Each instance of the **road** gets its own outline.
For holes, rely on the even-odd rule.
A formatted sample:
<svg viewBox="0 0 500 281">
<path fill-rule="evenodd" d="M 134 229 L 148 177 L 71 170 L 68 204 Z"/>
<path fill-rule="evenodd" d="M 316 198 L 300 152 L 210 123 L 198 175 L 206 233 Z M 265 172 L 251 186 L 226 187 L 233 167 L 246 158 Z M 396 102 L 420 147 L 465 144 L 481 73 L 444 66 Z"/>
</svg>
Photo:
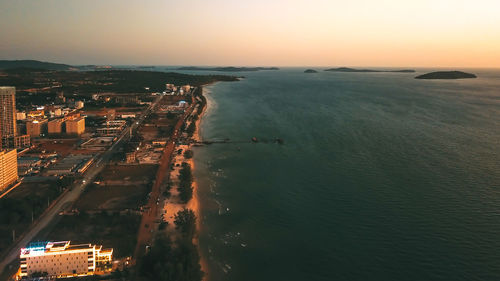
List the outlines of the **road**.
<svg viewBox="0 0 500 281">
<path fill-rule="evenodd" d="M 146 246 L 152 244 L 153 233 L 158 229 L 155 229 L 156 226 L 155 221 L 159 219 L 161 207 L 163 207 L 163 202 L 157 203 L 161 196 L 161 187 L 166 177 L 168 177 L 170 173 L 170 169 L 172 154 L 174 153 L 175 145 L 180 133 L 180 129 L 185 120 L 191 113 L 195 106 L 195 103 L 192 103 L 175 125 L 174 133 L 171 139 L 168 143 L 163 152 L 152 189 L 150 198 L 148 202 L 147 207 L 143 213 L 139 230 L 138 231 L 137 242 L 134 257 L 136 260 L 144 254 Z"/>
<path fill-rule="evenodd" d="M 3 258 L 0 262 L 0 273 L 2 273 L 5 267 L 17 258 L 19 257 L 20 249 L 24 247 L 42 230 L 59 214 L 68 203 L 76 201 L 82 193 L 87 185 L 94 180 L 97 175 L 101 172 L 105 165 L 99 165 L 102 163 L 106 163 L 110 160 L 112 156 L 117 150 L 124 139 L 129 136 L 130 129 L 135 130 L 151 112 L 160 100 L 162 97 L 158 97 L 143 113 L 139 119 L 136 122 L 124 129 L 113 145 L 95 161 L 91 167 L 86 172 L 83 179 L 78 181 L 70 191 L 63 195 L 53 207 L 45 212 L 42 217 L 38 218 L 34 225 L 24 235 L 22 239 L 16 242 L 14 246 L 10 250 Z"/>
</svg>

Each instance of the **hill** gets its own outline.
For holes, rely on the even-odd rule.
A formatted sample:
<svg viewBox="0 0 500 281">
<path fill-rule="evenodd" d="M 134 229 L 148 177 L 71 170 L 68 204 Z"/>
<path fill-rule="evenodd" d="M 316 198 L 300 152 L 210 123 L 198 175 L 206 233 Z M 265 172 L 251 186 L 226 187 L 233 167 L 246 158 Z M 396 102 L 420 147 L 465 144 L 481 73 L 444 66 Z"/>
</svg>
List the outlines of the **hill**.
<svg viewBox="0 0 500 281">
<path fill-rule="evenodd" d="M 340 67 L 338 68 L 333 68 L 327 69 L 324 71 L 339 72 L 385 72 L 404 73 L 413 73 L 416 71 L 407 69 L 403 70 L 382 70 L 362 69 L 357 69 L 345 67 Z"/>
<path fill-rule="evenodd" d="M 45 62 L 34 60 L 0 60 L 0 69 L 24 68 L 34 69 L 55 70 L 70 70 L 75 68 L 69 65 L 65 64 L 64 64 Z"/>
<path fill-rule="evenodd" d="M 181 67 L 176 70 L 183 70 L 204 71 L 213 71 L 232 72 L 255 71 L 266 70 L 279 70 L 279 68 L 275 67 L 201 67 L 190 66 L 186 67 Z"/>
<path fill-rule="evenodd" d="M 313 69 L 308 69 L 303 72 L 305 73 L 317 73 L 317 71 Z"/>
<path fill-rule="evenodd" d="M 459 71 L 440 71 L 436 72 L 433 72 L 417 76 L 415 79 L 462 79 L 473 78 L 477 78 L 476 74 L 467 73 Z"/>
</svg>

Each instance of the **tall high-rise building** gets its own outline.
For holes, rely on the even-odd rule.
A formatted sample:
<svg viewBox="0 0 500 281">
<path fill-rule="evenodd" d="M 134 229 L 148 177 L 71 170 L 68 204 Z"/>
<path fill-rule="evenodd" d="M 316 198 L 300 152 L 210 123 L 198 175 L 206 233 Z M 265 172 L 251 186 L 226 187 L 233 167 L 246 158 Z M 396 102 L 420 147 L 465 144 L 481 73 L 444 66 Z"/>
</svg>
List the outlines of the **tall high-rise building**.
<svg viewBox="0 0 500 281">
<path fill-rule="evenodd" d="M 9 151 L 6 150 L 0 151 L 0 191 L 2 191 L 18 179 L 17 160 L 17 151 L 18 150 L 14 149 Z"/>
<path fill-rule="evenodd" d="M 16 124 L 16 119 L 15 96 L 15 87 L 0 87 L 0 135 L 5 138 L 6 137 L 15 136 L 17 135 Z"/>
<path fill-rule="evenodd" d="M 0 89 L 0 150 L 7 147 L 10 148 L 19 148 L 28 147 L 30 144 L 30 140 L 29 136 L 25 135 L 17 135 L 16 113 L 15 92 L 15 87 L 10 87 L 2 86 Z"/>
</svg>

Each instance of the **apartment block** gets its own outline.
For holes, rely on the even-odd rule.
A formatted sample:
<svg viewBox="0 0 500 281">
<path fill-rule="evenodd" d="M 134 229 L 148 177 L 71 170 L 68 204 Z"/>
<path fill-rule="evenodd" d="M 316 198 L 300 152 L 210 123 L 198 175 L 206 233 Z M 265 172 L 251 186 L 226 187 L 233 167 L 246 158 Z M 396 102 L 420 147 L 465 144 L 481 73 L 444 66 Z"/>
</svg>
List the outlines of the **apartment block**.
<svg viewBox="0 0 500 281">
<path fill-rule="evenodd" d="M 83 117 L 79 117 L 74 119 L 68 120 L 66 122 L 66 133 L 69 134 L 74 134 L 79 135 L 85 132 L 85 118 Z"/>
<path fill-rule="evenodd" d="M 64 121 L 63 119 L 55 119 L 48 122 L 48 134 L 61 134 L 62 132 Z"/>
<path fill-rule="evenodd" d="M 41 119 L 43 120 L 36 120 L 28 121 L 26 124 L 26 130 L 28 135 L 32 137 L 39 137 L 47 133 L 47 123 L 49 122 L 45 119 Z"/>
</svg>

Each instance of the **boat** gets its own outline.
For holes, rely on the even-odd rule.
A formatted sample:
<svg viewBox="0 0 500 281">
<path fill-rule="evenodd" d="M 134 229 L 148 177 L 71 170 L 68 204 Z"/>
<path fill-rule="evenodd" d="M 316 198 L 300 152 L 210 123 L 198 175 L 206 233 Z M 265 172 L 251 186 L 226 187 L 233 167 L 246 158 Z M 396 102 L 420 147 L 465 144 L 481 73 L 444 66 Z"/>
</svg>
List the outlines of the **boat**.
<svg viewBox="0 0 500 281">
<path fill-rule="evenodd" d="M 255 143 L 259 142 L 259 141 L 256 137 L 252 137 L 251 140 L 251 141 Z"/>
</svg>

